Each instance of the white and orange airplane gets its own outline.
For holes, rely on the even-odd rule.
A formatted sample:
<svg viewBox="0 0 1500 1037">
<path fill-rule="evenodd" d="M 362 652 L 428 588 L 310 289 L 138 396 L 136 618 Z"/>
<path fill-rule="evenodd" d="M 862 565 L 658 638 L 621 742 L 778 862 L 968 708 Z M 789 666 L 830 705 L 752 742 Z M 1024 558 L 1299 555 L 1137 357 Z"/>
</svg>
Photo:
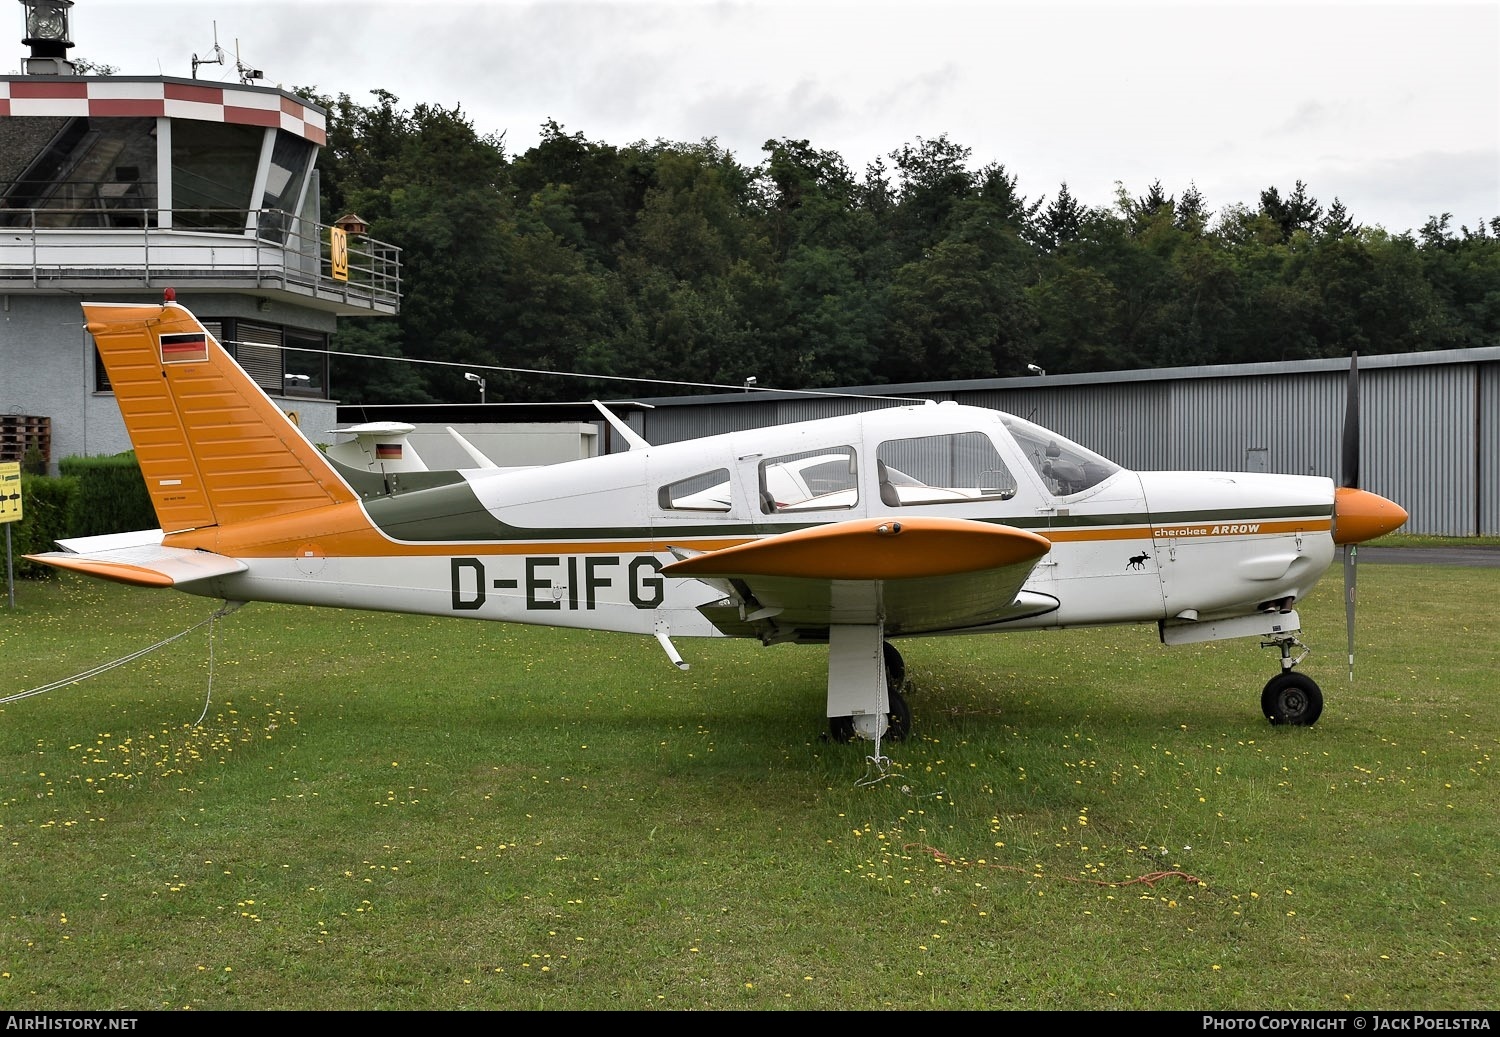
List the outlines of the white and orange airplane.
<svg viewBox="0 0 1500 1037">
<path fill-rule="evenodd" d="M 1262 709 L 1272 723 L 1312 724 L 1323 709 L 1319 686 L 1293 668 L 1304 656 L 1296 605 L 1330 567 L 1336 544 L 1355 545 L 1400 526 L 1408 516 L 1397 504 L 1357 487 L 1357 370 L 1352 362 L 1343 487 L 1326 478 L 1287 475 L 1130 471 L 1031 422 L 997 411 L 954 404 L 907 405 L 651 447 L 627 429 L 628 451 L 531 468 L 411 471 L 372 450 L 368 463 L 344 463 L 314 446 L 184 307 L 172 304 L 84 304 L 86 321 L 108 371 L 162 529 L 72 540 L 34 560 L 107 579 L 237 601 L 265 601 L 629 632 L 655 636 L 673 663 L 686 669 L 672 638 L 725 636 L 828 645 L 827 716 L 835 738 L 900 739 L 910 727 L 902 660 L 889 639 L 1127 623 L 1154 623 L 1168 645 L 1247 636 L 1280 649 L 1280 670 L 1263 688 Z"/>
</svg>

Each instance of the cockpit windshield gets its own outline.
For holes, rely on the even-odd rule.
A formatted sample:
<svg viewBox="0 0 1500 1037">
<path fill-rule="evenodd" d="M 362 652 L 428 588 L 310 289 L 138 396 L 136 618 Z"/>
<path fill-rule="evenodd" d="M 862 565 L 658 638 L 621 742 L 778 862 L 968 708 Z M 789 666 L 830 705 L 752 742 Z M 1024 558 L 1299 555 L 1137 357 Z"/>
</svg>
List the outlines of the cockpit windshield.
<svg viewBox="0 0 1500 1037">
<path fill-rule="evenodd" d="M 1120 469 L 1111 461 L 1047 429 L 1012 415 L 1005 415 L 1002 420 L 1029 461 L 1055 496 L 1067 496 L 1084 491 L 1104 481 Z"/>
</svg>

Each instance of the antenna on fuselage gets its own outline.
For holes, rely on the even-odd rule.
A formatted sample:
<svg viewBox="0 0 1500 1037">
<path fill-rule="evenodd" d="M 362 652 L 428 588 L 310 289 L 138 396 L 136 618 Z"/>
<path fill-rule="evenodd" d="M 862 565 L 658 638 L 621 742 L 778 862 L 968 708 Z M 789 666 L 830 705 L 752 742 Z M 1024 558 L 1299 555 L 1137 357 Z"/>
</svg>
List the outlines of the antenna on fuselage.
<svg viewBox="0 0 1500 1037">
<path fill-rule="evenodd" d="M 630 450 L 647 449 L 652 445 L 631 428 L 621 419 L 613 413 L 598 400 L 592 400 L 593 405 L 609 423 L 627 442 Z"/>
</svg>

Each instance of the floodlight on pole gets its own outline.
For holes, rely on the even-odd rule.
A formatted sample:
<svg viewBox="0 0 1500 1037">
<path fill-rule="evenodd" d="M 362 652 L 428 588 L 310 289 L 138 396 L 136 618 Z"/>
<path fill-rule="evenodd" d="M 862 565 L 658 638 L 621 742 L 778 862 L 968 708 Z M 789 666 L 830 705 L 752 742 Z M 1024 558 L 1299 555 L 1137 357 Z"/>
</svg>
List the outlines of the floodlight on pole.
<svg viewBox="0 0 1500 1037">
<path fill-rule="evenodd" d="M 1036 364 L 1028 364 L 1026 369 L 1030 372 L 1039 376 L 1046 376 L 1046 370 Z"/>
<path fill-rule="evenodd" d="M 485 403 L 486 384 L 486 380 L 478 374 L 469 372 L 465 372 L 464 377 L 466 380 L 477 383 L 479 390 L 481 404 Z"/>
</svg>

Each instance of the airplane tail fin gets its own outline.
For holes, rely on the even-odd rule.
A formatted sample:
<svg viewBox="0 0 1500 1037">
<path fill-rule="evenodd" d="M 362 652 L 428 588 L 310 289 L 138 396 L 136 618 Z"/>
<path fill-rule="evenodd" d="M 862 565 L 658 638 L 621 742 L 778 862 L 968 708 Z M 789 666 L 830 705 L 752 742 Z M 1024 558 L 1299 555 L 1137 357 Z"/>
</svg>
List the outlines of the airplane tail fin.
<svg viewBox="0 0 1500 1037">
<path fill-rule="evenodd" d="M 286 415 L 240 367 L 187 309 L 174 303 L 159 305 L 84 303 L 85 318 L 109 376 L 162 529 L 171 532 L 252 521 L 358 500 L 357 496 Z"/>
</svg>

